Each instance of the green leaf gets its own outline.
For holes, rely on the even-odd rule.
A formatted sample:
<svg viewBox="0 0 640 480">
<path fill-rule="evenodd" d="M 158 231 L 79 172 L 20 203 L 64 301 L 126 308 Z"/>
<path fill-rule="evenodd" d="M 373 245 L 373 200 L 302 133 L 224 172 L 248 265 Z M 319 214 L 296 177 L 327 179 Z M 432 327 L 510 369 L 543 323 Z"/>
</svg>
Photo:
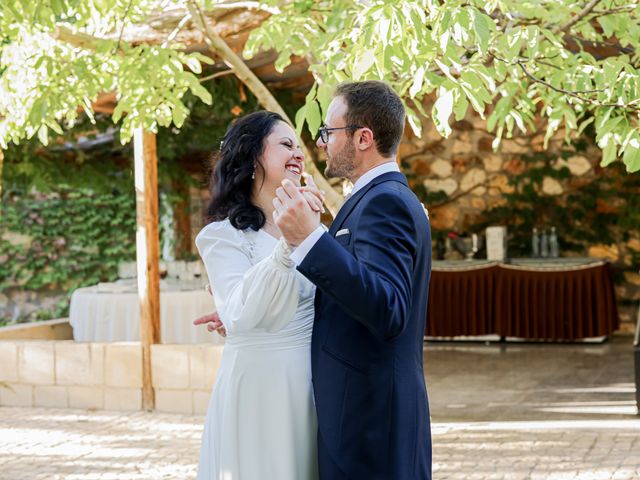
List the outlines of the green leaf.
<svg viewBox="0 0 640 480">
<path fill-rule="evenodd" d="M 413 109 L 405 105 L 405 110 L 407 115 L 407 119 L 411 128 L 413 132 L 417 137 L 421 137 L 422 133 L 422 123 L 420 118 Z"/>
<path fill-rule="evenodd" d="M 126 105 L 124 101 L 119 101 L 116 105 L 113 111 L 112 115 L 112 119 L 114 123 L 118 123 L 122 117 L 125 111 Z"/>
<path fill-rule="evenodd" d="M 604 124 L 601 128 L 597 129 L 596 141 L 600 145 L 603 140 L 610 136 L 610 133 L 620 131 L 620 130 L 625 131 L 627 128 L 628 124 L 625 118 L 621 116 L 611 119 Z"/>
<path fill-rule="evenodd" d="M 176 127 L 180 128 L 183 124 L 187 117 L 189 112 L 187 108 L 180 101 L 179 105 L 174 106 L 172 110 L 172 120 Z"/>
<path fill-rule="evenodd" d="M 327 83 L 323 83 L 318 86 L 316 96 L 316 100 L 320 103 L 321 111 L 326 113 L 329 105 L 333 98 L 332 93 L 332 89 Z"/>
<path fill-rule="evenodd" d="M 46 146 L 48 143 L 48 129 L 46 125 L 42 125 L 38 130 L 37 134 L 38 138 L 42 144 Z"/>
<path fill-rule="evenodd" d="M 295 120 L 296 132 L 298 136 L 300 136 L 303 128 L 306 117 L 306 111 L 307 107 L 305 103 L 296 113 L 295 118 Z"/>
<path fill-rule="evenodd" d="M 202 54 L 197 52 L 190 54 L 190 57 L 192 57 L 198 60 L 201 64 L 203 63 L 209 65 L 214 65 L 215 63 L 213 59 L 208 56 Z"/>
<path fill-rule="evenodd" d="M 318 89 L 318 84 L 319 83 L 315 82 L 308 93 L 305 98 L 305 102 L 308 103 L 314 99 L 316 95 L 316 93 Z"/>
<path fill-rule="evenodd" d="M 603 76 L 604 84 L 601 86 L 605 87 L 613 85 L 618 81 L 618 77 L 620 73 L 624 67 L 624 64 L 613 59 L 609 58 L 604 61 L 603 66 Z"/>
<path fill-rule="evenodd" d="M 437 130 L 443 137 L 447 138 L 451 133 L 451 128 L 449 125 L 449 119 L 453 110 L 454 102 L 454 96 L 453 91 L 441 86 L 438 91 L 438 97 L 433 106 L 432 111 L 432 118 Z"/>
<path fill-rule="evenodd" d="M 202 72 L 202 68 L 200 63 L 199 60 L 193 57 L 188 57 L 184 59 L 186 64 L 192 72 L 196 74 L 200 74 Z"/>
<path fill-rule="evenodd" d="M 320 108 L 317 102 L 314 100 L 306 104 L 306 120 L 311 133 L 314 138 L 321 124 L 321 117 Z"/>
<path fill-rule="evenodd" d="M 424 79 L 425 73 L 425 67 L 421 65 L 418 69 L 414 77 L 414 80 L 409 92 L 410 97 L 414 97 L 421 91 Z"/>
<path fill-rule="evenodd" d="M 211 105 L 213 100 L 211 93 L 205 88 L 201 84 L 197 83 L 197 84 L 190 85 L 190 89 L 192 93 L 202 100 L 206 105 Z"/>
<path fill-rule="evenodd" d="M 375 50 L 369 49 L 364 52 L 359 58 L 353 70 L 353 80 L 357 81 L 361 79 L 366 72 L 368 72 L 373 65 L 375 61 Z"/>
<path fill-rule="evenodd" d="M 610 15 L 604 15 L 597 17 L 597 21 L 601 26 L 606 37 L 611 37 L 616 29 L 617 25 L 617 19 Z"/>
<path fill-rule="evenodd" d="M 578 135 L 582 135 L 582 134 L 584 130 L 587 126 L 595 121 L 595 117 L 592 116 L 587 119 L 582 121 L 579 126 L 577 132 Z"/>
<path fill-rule="evenodd" d="M 602 159 L 600 163 L 601 167 L 606 167 L 616 160 L 617 152 L 615 142 L 610 141 L 603 150 Z"/>
<path fill-rule="evenodd" d="M 464 95 L 459 95 L 456 102 L 453 110 L 456 121 L 463 120 L 465 118 L 469 103 L 467 99 Z"/>
<path fill-rule="evenodd" d="M 279 55 L 274 65 L 275 70 L 279 73 L 283 73 L 284 69 L 291 64 L 291 58 L 292 52 L 288 49 L 284 49 Z"/>
<path fill-rule="evenodd" d="M 640 134 L 636 131 L 634 131 L 625 148 L 624 147 L 623 161 L 627 167 L 627 171 L 632 173 L 640 170 Z"/>
<path fill-rule="evenodd" d="M 484 54 L 488 51 L 488 47 L 491 33 L 495 26 L 492 20 L 488 17 L 477 10 L 473 9 L 473 25 L 480 52 Z"/>
</svg>

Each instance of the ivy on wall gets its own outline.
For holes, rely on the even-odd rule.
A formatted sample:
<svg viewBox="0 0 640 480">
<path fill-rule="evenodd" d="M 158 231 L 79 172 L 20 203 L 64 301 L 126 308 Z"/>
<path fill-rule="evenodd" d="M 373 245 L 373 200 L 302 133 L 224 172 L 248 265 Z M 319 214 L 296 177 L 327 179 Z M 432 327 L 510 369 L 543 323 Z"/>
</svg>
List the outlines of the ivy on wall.
<svg viewBox="0 0 640 480">
<path fill-rule="evenodd" d="M 3 193 L 0 216 L 0 292 L 15 289 L 36 292 L 66 292 L 54 311 L 36 313 L 38 319 L 65 316 L 68 311 L 68 299 L 73 290 L 79 287 L 117 279 L 117 267 L 120 262 L 135 260 L 135 204 L 133 180 L 133 144 L 120 145 L 119 128 L 105 115 L 95 114 L 95 124 L 82 114 L 74 125 L 67 125 L 62 135 L 52 139 L 46 148 L 35 138 L 6 149 L 2 175 Z M 181 128 L 160 128 L 157 137 L 159 190 L 175 211 L 176 205 L 188 205 L 188 188 L 207 180 L 210 153 L 216 150 L 229 124 L 240 115 L 260 109 L 258 101 L 231 76 L 203 83 L 217 101 L 211 106 L 203 104 L 187 93 L 183 99 L 191 111 Z M 292 113 L 296 109 L 287 93 L 283 93 L 283 102 Z M 0 326 L 8 313 L 0 311 Z M 165 204 L 161 201 L 159 214 L 163 214 Z"/>
<path fill-rule="evenodd" d="M 119 262 L 135 260 L 135 199 L 133 193 L 116 193 L 99 194 L 84 190 L 74 190 L 47 194 L 7 196 L 3 202 L 2 222 L 0 228 L 0 291 L 11 289 L 65 291 L 69 296 L 74 289 L 84 286 L 117 279 L 117 271 Z M 67 314 L 68 302 L 66 297 L 60 303 L 55 312 L 49 312 L 51 316 L 61 316 Z"/>
</svg>

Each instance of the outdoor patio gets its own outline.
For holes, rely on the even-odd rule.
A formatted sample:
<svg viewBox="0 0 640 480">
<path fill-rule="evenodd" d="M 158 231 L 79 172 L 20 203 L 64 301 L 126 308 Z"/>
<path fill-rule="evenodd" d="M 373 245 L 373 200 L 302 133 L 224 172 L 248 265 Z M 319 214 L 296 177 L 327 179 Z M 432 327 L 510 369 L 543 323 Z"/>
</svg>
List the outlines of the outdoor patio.
<svg viewBox="0 0 640 480">
<path fill-rule="evenodd" d="M 0 364 L 0 480 L 195 479 L 206 405 L 222 359 L 222 339 L 192 321 L 214 311 L 213 291 L 225 323 L 223 285 L 211 279 L 228 267 L 222 264 L 204 269 L 194 238 L 211 220 L 231 216 L 215 211 L 224 182 L 211 172 L 233 136 L 224 134 L 237 119 L 263 109 L 277 113 L 296 130 L 295 138 L 280 145 L 304 155 L 304 168 L 325 196 L 322 223 L 330 225 L 363 173 L 383 159 L 395 162 L 429 217 L 429 228 L 410 229 L 430 253 L 428 293 L 412 287 L 411 311 L 416 311 L 416 294 L 427 293 L 424 363 L 431 407 L 434 479 L 640 479 L 640 416 L 636 404 L 640 370 L 640 2 L 588 0 L 566 2 L 338 1 L 248 2 L 232 0 L 143 0 L 79 2 L 46 0 L 0 2 Z M 376 100 L 361 119 L 346 97 L 344 119 L 328 114 L 335 87 L 346 80 L 383 80 L 400 96 L 407 119 L 400 142 L 384 142 L 386 123 Z M 251 202 L 270 219 L 272 204 L 256 201 L 282 182 L 271 164 L 266 146 L 256 159 L 242 154 L 243 168 L 218 168 L 237 176 L 228 186 L 253 195 L 229 209 Z M 361 154 L 328 149 L 330 131 L 334 138 L 359 139 Z M 354 227 L 353 254 L 361 266 L 385 277 L 359 249 L 361 230 Z M 335 160 L 355 161 L 345 182 L 327 167 Z M 256 265 L 256 249 L 238 245 L 243 265 Z M 281 174 L 300 173 L 301 155 L 287 163 Z M 275 418 L 262 396 L 254 402 L 266 418 Z M 402 330 L 414 334 L 419 355 L 422 326 Z M 403 228 L 401 211 L 383 220 Z M 410 242 L 379 242 L 403 251 Z M 424 252 L 417 249 L 411 253 L 414 269 Z M 238 480 L 238 475 L 222 472 L 223 480 Z M 427 279 L 425 267 L 412 278 Z"/>
<path fill-rule="evenodd" d="M 434 479 L 640 479 L 640 461 L 637 453 L 640 449 L 640 418 L 636 416 L 634 393 L 631 336 L 618 336 L 603 344 L 536 344 L 428 343 L 425 347 L 425 363 L 433 417 L 434 457 Z M 203 417 L 141 412 L 130 413 L 57 409 L 2 407 L 0 411 L 0 479 L 189 479 L 195 477 Z"/>
</svg>

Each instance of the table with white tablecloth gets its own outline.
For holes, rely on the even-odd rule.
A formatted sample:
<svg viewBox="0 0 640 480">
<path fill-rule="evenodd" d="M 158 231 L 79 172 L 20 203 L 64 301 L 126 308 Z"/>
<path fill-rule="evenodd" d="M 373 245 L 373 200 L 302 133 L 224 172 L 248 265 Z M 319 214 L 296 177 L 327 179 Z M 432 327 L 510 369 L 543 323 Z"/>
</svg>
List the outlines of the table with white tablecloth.
<svg viewBox="0 0 640 480">
<path fill-rule="evenodd" d="M 139 298 L 134 284 L 112 283 L 77 289 L 72 294 L 70 308 L 70 323 L 73 329 L 73 336 L 76 341 L 111 342 L 122 341 L 140 341 L 140 313 Z M 201 316 L 215 311 L 213 297 L 202 288 L 184 291 L 179 284 L 162 282 L 160 294 L 160 319 L 161 343 L 223 343 L 223 339 L 217 334 L 208 332 L 205 326 L 194 326 L 192 321 Z"/>
</svg>

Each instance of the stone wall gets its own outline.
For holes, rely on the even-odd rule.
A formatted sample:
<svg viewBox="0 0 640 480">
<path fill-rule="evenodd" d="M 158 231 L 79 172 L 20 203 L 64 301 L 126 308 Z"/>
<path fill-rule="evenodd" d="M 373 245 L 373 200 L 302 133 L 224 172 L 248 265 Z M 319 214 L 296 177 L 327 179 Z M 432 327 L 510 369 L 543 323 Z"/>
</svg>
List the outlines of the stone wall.
<svg viewBox="0 0 640 480">
<path fill-rule="evenodd" d="M 70 341 L 0 340 L 0 406 L 14 406 L 119 410 L 142 410 L 142 348 L 139 342 L 81 343 Z M 222 355 L 222 346 L 200 345 L 152 345 L 151 350 L 152 376 L 156 399 L 156 410 L 187 414 L 205 414 Z"/>
<path fill-rule="evenodd" d="M 37 320 L 38 315 L 44 312 L 52 312 L 61 300 L 67 296 L 64 292 L 53 291 L 45 289 L 34 291 L 29 291 L 17 288 L 11 288 L 0 292 L 0 320 L 13 323 Z"/>
<path fill-rule="evenodd" d="M 528 167 L 522 157 L 537 152 L 545 152 L 549 155 L 558 155 L 557 168 L 567 166 L 574 176 L 580 177 L 594 174 L 594 167 L 600 160 L 600 150 L 596 147 L 589 147 L 586 154 L 573 156 L 567 160 L 560 158 L 562 139 L 558 136 L 554 137 L 545 150 L 543 134 L 534 135 L 512 139 L 503 139 L 497 151 L 493 151 L 494 136 L 486 131 L 486 122 L 473 113 L 467 119 L 454 124 L 452 134 L 446 139 L 439 135 L 430 121 L 425 121 L 422 138 L 416 137 L 408 130 L 399 152 L 400 161 L 406 164 L 428 191 L 443 191 L 448 197 L 445 204 L 429 207 L 432 228 L 440 230 L 464 230 L 476 220 L 487 209 L 505 203 L 504 194 L 513 192 L 513 188 L 509 183 L 510 176 L 521 174 Z M 560 195 L 564 190 L 564 185 L 552 178 L 546 178 L 543 184 L 543 192 L 548 195 Z"/>
<path fill-rule="evenodd" d="M 553 159 L 553 169 L 567 167 L 572 175 L 564 181 L 549 177 L 543 179 L 540 194 L 548 196 L 560 196 L 567 193 L 569 189 L 597 180 L 602 171 L 599 166 L 601 151 L 586 139 L 586 148 L 568 157 L 560 152 L 567 149 L 562 131 L 553 137 L 545 149 L 544 134 L 539 133 L 503 140 L 496 152 L 493 147 L 494 136 L 486 131 L 486 122 L 473 112 L 467 115 L 466 119 L 453 125 L 453 132 L 446 140 L 438 134 L 431 121 L 424 121 L 422 138 L 415 137 L 409 129 L 398 153 L 404 170 L 412 174 L 411 183 L 414 188 L 424 186 L 427 192 L 443 192 L 444 200 L 426 205 L 430 213 L 432 230 L 465 232 L 481 219 L 489 209 L 506 204 L 505 194 L 514 193 L 509 180 L 531 167 L 524 157 L 541 152 Z M 640 252 L 640 231 L 620 232 L 619 240 L 612 244 L 593 244 L 577 255 L 597 257 L 608 257 L 622 278 L 617 283 L 616 288 L 622 325 L 620 332 L 628 333 L 634 330 L 638 302 L 640 298 L 640 265 L 633 263 L 633 256 Z M 599 201 L 597 208 L 605 212 L 612 206 Z M 623 235 L 629 237 L 627 241 L 622 240 Z"/>
</svg>

